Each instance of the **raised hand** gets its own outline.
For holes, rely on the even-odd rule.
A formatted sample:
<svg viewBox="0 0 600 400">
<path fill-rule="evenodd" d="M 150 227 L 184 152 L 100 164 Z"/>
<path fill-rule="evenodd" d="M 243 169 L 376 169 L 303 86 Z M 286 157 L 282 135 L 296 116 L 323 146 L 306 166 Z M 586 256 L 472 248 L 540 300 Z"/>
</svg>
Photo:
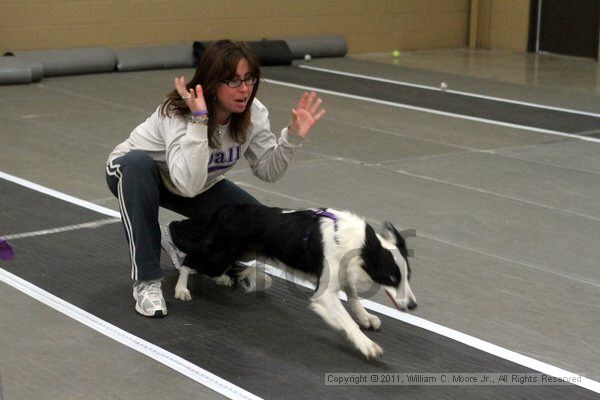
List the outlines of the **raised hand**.
<svg viewBox="0 0 600 400">
<path fill-rule="evenodd" d="M 175 86 L 177 91 L 182 98 L 185 102 L 189 109 L 193 112 L 203 111 L 207 110 L 205 100 L 203 94 L 201 85 L 196 85 L 195 89 L 190 88 L 189 91 L 186 86 L 185 78 L 183 76 L 175 78 Z"/>
<path fill-rule="evenodd" d="M 301 98 L 296 108 L 292 110 L 292 120 L 289 125 L 289 130 L 295 135 L 304 138 L 308 135 L 313 126 L 325 113 L 325 109 L 320 109 L 322 101 L 314 91 L 309 93 L 305 92 Z"/>
</svg>

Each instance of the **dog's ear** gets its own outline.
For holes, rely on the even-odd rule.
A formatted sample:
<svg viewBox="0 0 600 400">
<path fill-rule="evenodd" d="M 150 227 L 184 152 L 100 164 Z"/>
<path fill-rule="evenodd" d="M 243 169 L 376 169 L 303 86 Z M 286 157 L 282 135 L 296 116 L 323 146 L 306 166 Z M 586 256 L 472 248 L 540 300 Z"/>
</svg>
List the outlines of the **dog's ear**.
<svg viewBox="0 0 600 400">
<path fill-rule="evenodd" d="M 393 225 L 391 222 L 385 221 L 383 227 L 382 235 L 385 239 L 394 243 L 400 248 L 401 243 L 405 248 L 405 241 L 403 237 Z"/>
<path fill-rule="evenodd" d="M 407 247 L 406 242 L 402 234 L 394 227 L 392 223 L 386 221 L 383 226 L 383 230 L 382 235 L 385 239 L 390 241 L 394 243 L 404 257 L 408 259 L 409 253 Z M 411 236 L 410 234 L 407 236 Z"/>
</svg>

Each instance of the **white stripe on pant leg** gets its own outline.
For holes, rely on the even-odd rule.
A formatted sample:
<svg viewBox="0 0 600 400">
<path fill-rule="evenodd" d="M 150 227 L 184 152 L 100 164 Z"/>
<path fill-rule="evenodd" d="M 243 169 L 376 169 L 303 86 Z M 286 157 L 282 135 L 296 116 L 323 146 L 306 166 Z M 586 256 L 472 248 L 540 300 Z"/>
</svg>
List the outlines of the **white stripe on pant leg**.
<svg viewBox="0 0 600 400">
<path fill-rule="evenodd" d="M 137 266 L 135 256 L 136 254 L 133 235 L 133 231 L 130 219 L 127 213 L 127 210 L 124 203 L 122 189 L 122 181 L 123 180 L 119 179 L 118 188 L 118 195 L 120 208 L 123 224 L 127 233 L 129 249 L 130 253 L 131 265 L 131 277 L 133 280 L 137 280 Z"/>
<path fill-rule="evenodd" d="M 119 202 L 123 223 L 125 227 L 129 241 L 130 254 L 132 266 L 132 272 L 131 276 L 133 280 L 138 280 L 138 270 L 136 261 L 135 257 L 136 255 L 136 251 L 134 243 L 133 231 L 130 219 L 127 213 L 123 196 L 122 181 L 122 175 L 118 168 L 117 176 L 121 176 L 121 177 L 118 181 L 117 189 Z"/>
<path fill-rule="evenodd" d="M 111 167 L 107 165 L 106 170 L 107 175 L 119 178 L 119 177 L 116 170 L 114 171 L 109 168 Z"/>
<path fill-rule="evenodd" d="M 111 170 L 109 165 L 107 165 L 105 170 L 106 174 L 110 176 L 114 176 L 115 175 L 113 171 Z"/>
<path fill-rule="evenodd" d="M 118 194 L 118 199 L 123 223 L 127 232 L 130 255 L 132 266 L 131 278 L 137 281 L 138 271 L 136 259 L 136 253 L 135 244 L 133 238 L 133 228 L 129 217 L 127 211 L 123 197 L 121 165 L 119 164 L 113 164 L 114 160 L 110 160 L 110 164 L 107 168 L 109 175 L 116 176 L 118 180 L 117 190 Z M 111 172 L 109 168 L 113 168 L 115 170 Z"/>
<path fill-rule="evenodd" d="M 122 199 L 122 190 L 121 179 L 122 175 L 120 171 L 121 164 L 113 165 L 111 159 L 110 163 L 106 167 L 106 171 L 107 175 L 114 177 L 118 180 L 117 187 L 117 197 L 119 204 L 119 208 L 121 219 L 126 231 L 126 234 L 128 238 L 128 242 L 130 254 L 130 258 L 132 263 L 132 271 L 131 278 L 137 280 L 137 265 L 135 261 L 135 248 L 133 244 L 131 224 L 125 208 L 124 202 Z"/>
<path fill-rule="evenodd" d="M 113 161 L 111 160 L 109 164 L 107 164 L 106 169 L 107 174 L 110 176 L 115 176 L 120 179 L 121 175 L 120 169 L 121 165 L 119 164 L 113 165 Z"/>
</svg>

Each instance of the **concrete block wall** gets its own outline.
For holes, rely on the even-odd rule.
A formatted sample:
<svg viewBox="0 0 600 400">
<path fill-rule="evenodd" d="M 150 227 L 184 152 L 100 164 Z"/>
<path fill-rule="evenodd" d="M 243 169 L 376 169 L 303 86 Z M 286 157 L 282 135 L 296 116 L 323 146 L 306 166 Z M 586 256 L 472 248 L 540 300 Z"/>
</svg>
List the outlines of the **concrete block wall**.
<svg viewBox="0 0 600 400">
<path fill-rule="evenodd" d="M 530 0 L 478 0 L 478 30 L 477 47 L 486 49 L 505 50 L 526 51 L 529 31 Z"/>
<path fill-rule="evenodd" d="M 0 52 L 24 50 L 102 46 L 117 48 L 178 43 L 225 38 L 251 40 L 272 38 L 332 34 L 343 35 L 347 40 L 350 54 L 387 51 L 466 47 L 468 43 L 470 0 L 192 0 L 0 0 Z M 499 0 L 501 1 L 522 2 L 527 0 Z"/>
</svg>

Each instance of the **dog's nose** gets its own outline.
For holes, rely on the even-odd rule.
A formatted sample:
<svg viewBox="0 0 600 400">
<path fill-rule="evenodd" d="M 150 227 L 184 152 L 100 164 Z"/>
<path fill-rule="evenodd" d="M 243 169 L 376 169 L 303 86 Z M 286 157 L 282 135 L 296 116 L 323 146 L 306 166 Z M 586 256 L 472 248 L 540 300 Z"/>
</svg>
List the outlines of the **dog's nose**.
<svg viewBox="0 0 600 400">
<path fill-rule="evenodd" d="M 410 299 L 407 308 L 410 310 L 415 310 L 413 309 L 417 308 L 417 304 L 414 300 Z"/>
</svg>

